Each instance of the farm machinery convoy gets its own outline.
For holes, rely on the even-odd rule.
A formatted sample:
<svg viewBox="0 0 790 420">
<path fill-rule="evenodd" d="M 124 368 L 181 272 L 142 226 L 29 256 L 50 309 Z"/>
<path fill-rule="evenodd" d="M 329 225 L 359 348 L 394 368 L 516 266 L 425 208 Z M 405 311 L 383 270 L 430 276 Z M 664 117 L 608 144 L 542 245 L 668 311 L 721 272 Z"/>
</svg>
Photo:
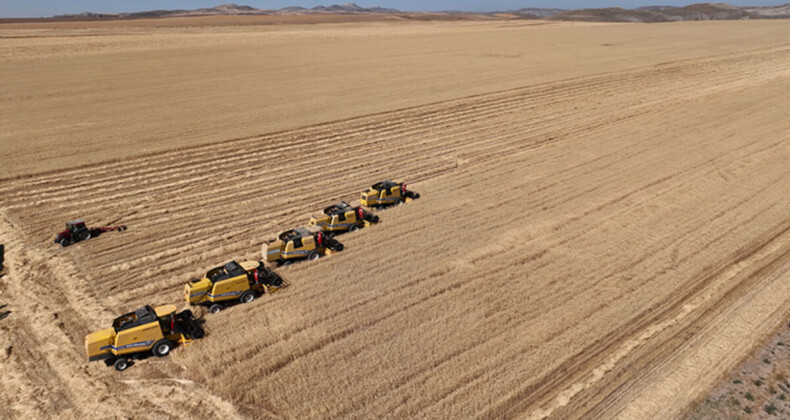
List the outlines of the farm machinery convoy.
<svg viewBox="0 0 790 420">
<path fill-rule="evenodd" d="M 315 260 L 324 255 L 342 251 L 344 247 L 334 236 L 338 234 L 351 232 L 380 222 L 379 216 L 372 213 L 372 208 L 383 208 L 418 199 L 420 194 L 406 189 L 406 184 L 387 180 L 375 184 L 363 192 L 358 203 L 340 202 L 324 209 L 321 214 L 311 217 L 309 226 L 284 231 L 275 239 L 264 242 L 262 251 L 265 262 L 279 266 L 287 266 L 302 260 Z M 130 359 L 152 354 L 158 357 L 166 356 L 176 344 L 187 344 L 204 336 L 204 329 L 189 309 L 176 313 L 176 305 L 154 307 L 148 305 L 114 319 L 111 327 L 89 334 L 85 338 L 85 348 L 89 361 L 103 360 L 120 372 L 130 365 Z M 192 280 L 184 287 L 184 297 L 188 305 L 206 307 L 210 313 L 217 313 L 225 306 L 235 303 L 250 303 L 259 296 L 272 293 L 285 286 L 283 279 L 262 261 L 232 261 L 209 270 L 202 278 Z M 126 230 L 126 226 L 115 226 L 88 228 L 82 219 L 67 223 L 67 229 L 59 234 L 55 241 L 65 247 L 72 243 L 89 239 L 105 231 Z"/>
</svg>

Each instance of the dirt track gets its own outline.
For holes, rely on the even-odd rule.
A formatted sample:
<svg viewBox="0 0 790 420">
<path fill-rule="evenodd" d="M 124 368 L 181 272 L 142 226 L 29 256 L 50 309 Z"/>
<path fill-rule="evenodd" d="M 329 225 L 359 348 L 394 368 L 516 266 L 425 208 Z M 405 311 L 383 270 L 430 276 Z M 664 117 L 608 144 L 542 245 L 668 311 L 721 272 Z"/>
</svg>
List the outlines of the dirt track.
<svg viewBox="0 0 790 420">
<path fill-rule="evenodd" d="M 0 187 L 0 240 L 7 245 L 10 273 L 0 281 L 0 303 L 11 303 L 13 315 L 0 322 L 4 374 L 0 379 L 1 417 L 80 417 L 100 410 L 110 416 L 258 417 L 557 418 L 663 418 L 675 416 L 790 315 L 790 166 L 790 117 L 786 93 L 790 87 L 790 46 L 774 45 L 502 89 L 267 134 L 50 171 L 4 181 Z M 105 325 L 117 312 L 144 304 L 180 302 L 183 283 L 203 270 L 233 258 L 258 258 L 261 241 L 288 227 L 304 224 L 312 212 L 339 199 L 355 199 L 362 186 L 385 177 L 404 178 L 423 199 L 382 213 L 383 224 L 342 238 L 347 250 L 324 260 L 282 270 L 291 288 L 208 318 L 206 339 L 167 358 L 143 360 L 122 375 L 83 360 L 82 335 Z M 123 222 L 130 229 L 62 250 L 51 243 L 55 228 L 79 215 L 96 224 Z"/>
</svg>

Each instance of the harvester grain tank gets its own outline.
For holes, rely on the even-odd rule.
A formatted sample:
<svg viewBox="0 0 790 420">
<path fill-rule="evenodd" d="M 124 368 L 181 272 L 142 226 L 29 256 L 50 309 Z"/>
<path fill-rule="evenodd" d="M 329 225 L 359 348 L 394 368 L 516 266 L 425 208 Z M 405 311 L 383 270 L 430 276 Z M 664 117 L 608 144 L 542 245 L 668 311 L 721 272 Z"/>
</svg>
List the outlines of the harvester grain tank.
<svg viewBox="0 0 790 420">
<path fill-rule="evenodd" d="M 360 202 L 362 206 L 373 207 L 383 207 L 395 205 L 414 200 L 420 197 L 419 193 L 408 190 L 406 184 L 401 182 L 389 180 L 385 180 L 374 184 L 361 194 Z"/>
<path fill-rule="evenodd" d="M 267 262 L 282 265 L 289 265 L 296 261 L 306 259 L 311 260 L 315 260 L 326 254 L 333 252 L 338 252 L 343 250 L 343 246 L 340 242 L 323 232 L 321 227 L 317 226 L 303 227 L 286 231 L 280 234 L 276 240 L 268 241 L 264 243 L 262 251 Z"/>
<path fill-rule="evenodd" d="M 321 214 L 312 217 L 308 225 L 321 227 L 324 232 L 334 233 L 353 232 L 363 227 L 379 222 L 379 217 L 371 212 L 366 210 L 357 203 L 340 202 L 324 209 Z"/>
<path fill-rule="evenodd" d="M 151 352 L 158 357 L 166 356 L 177 343 L 184 344 L 203 337 L 204 331 L 190 310 L 186 310 L 176 314 L 176 305 L 164 305 L 156 308 L 146 305 L 132 312 L 122 315 L 114 320 L 111 327 L 89 334 L 85 338 L 86 353 L 89 361 L 105 360 L 108 365 L 113 365 L 117 371 L 124 371 L 129 365 L 129 360 Z"/>
<path fill-rule="evenodd" d="M 219 312 L 223 306 L 233 302 L 250 303 L 258 296 L 276 291 L 282 286 L 283 282 L 280 276 L 259 261 L 245 261 L 241 263 L 232 261 L 226 264 L 209 270 L 203 278 L 193 280 L 185 285 L 184 294 L 186 300 L 189 305 L 198 305 L 207 306 L 212 314 Z"/>
</svg>

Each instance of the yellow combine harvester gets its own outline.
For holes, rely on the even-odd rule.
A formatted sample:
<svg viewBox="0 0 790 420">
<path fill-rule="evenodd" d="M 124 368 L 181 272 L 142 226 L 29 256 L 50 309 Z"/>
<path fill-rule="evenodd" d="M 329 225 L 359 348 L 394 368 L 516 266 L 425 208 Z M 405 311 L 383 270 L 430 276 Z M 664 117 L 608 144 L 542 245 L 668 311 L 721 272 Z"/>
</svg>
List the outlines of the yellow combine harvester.
<svg viewBox="0 0 790 420">
<path fill-rule="evenodd" d="M 114 320 L 111 327 L 89 334 L 85 338 L 86 353 L 89 361 L 105 360 L 108 366 L 113 365 L 117 371 L 124 371 L 129 365 L 129 359 L 144 355 L 149 352 L 158 357 L 162 357 L 168 354 L 177 343 L 187 343 L 203 337 L 204 331 L 193 315 L 191 311 L 186 310 L 176 314 L 176 305 L 165 305 L 154 308 L 146 305 L 133 312 L 122 315 Z"/>
<path fill-rule="evenodd" d="M 379 217 L 367 211 L 357 203 L 350 204 L 346 202 L 341 202 L 324 209 L 322 214 L 311 217 L 310 226 L 317 226 L 322 228 L 326 232 L 336 233 L 353 232 L 362 227 L 370 226 L 370 224 L 379 222 Z"/>
<path fill-rule="evenodd" d="M 396 205 L 416 199 L 420 197 L 419 193 L 407 190 L 406 184 L 396 181 L 386 180 L 374 184 L 361 194 L 360 202 L 362 206 L 373 207 L 382 207 Z"/>
<path fill-rule="evenodd" d="M 263 245 L 262 251 L 267 262 L 274 263 L 281 265 L 289 265 L 296 261 L 305 259 L 312 260 L 316 260 L 322 255 L 332 252 L 338 252 L 343 250 L 343 245 L 335 239 L 322 232 L 322 228 L 317 226 L 313 226 L 306 228 L 302 227 L 281 233 L 276 240 L 266 241 Z"/>
<path fill-rule="evenodd" d="M 232 302 L 251 303 L 257 296 L 275 291 L 281 287 L 283 282 L 279 275 L 264 266 L 263 262 L 246 261 L 239 264 L 235 260 L 223 265 L 209 270 L 202 279 L 196 279 L 186 284 L 184 294 L 188 305 L 199 305 L 208 306 L 211 313 L 218 313 L 224 305 Z"/>
</svg>

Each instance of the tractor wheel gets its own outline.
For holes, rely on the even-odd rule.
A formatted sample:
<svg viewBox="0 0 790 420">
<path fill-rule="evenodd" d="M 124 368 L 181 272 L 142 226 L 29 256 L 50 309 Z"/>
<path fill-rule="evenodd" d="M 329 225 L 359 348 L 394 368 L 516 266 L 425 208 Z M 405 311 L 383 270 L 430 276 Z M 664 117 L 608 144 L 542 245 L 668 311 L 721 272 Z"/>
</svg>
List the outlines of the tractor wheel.
<svg viewBox="0 0 790 420">
<path fill-rule="evenodd" d="M 293 261 L 291 260 L 285 260 L 282 264 L 282 266 L 287 267 L 293 264 Z"/>
<path fill-rule="evenodd" d="M 217 304 L 214 304 L 209 307 L 209 312 L 213 314 L 219 313 L 222 308 L 221 305 Z"/>
<path fill-rule="evenodd" d="M 349 228 L 349 232 L 355 232 L 359 230 L 359 226 L 355 224 Z"/>
<path fill-rule="evenodd" d="M 379 223 L 380 220 L 378 215 L 374 215 L 371 220 L 372 220 L 372 223 Z"/>
<path fill-rule="evenodd" d="M 167 355 L 173 347 L 173 343 L 170 340 L 164 339 L 157 341 L 154 345 L 152 349 L 155 356 L 159 357 L 163 357 Z"/>
<path fill-rule="evenodd" d="M 60 244 L 62 247 L 66 247 L 70 245 L 71 241 L 67 238 L 64 238 L 60 240 Z"/>
<path fill-rule="evenodd" d="M 316 250 L 312 251 L 308 254 L 307 259 L 311 261 L 315 261 L 315 260 L 319 259 L 320 255 Z"/>
<path fill-rule="evenodd" d="M 83 231 L 79 233 L 79 239 L 83 241 L 87 240 L 91 238 L 91 234 L 90 231 L 86 230 Z"/>
<path fill-rule="evenodd" d="M 340 243 L 337 243 L 333 250 L 334 251 L 338 252 L 343 251 L 344 247 L 344 245 Z"/>
<path fill-rule="evenodd" d="M 129 361 L 125 358 L 119 358 L 114 362 L 114 366 L 115 370 L 120 371 L 124 371 L 129 365 Z"/>
<path fill-rule="evenodd" d="M 241 295 L 240 299 L 241 303 L 251 303 L 255 298 L 255 293 L 250 290 L 248 290 Z"/>
</svg>

